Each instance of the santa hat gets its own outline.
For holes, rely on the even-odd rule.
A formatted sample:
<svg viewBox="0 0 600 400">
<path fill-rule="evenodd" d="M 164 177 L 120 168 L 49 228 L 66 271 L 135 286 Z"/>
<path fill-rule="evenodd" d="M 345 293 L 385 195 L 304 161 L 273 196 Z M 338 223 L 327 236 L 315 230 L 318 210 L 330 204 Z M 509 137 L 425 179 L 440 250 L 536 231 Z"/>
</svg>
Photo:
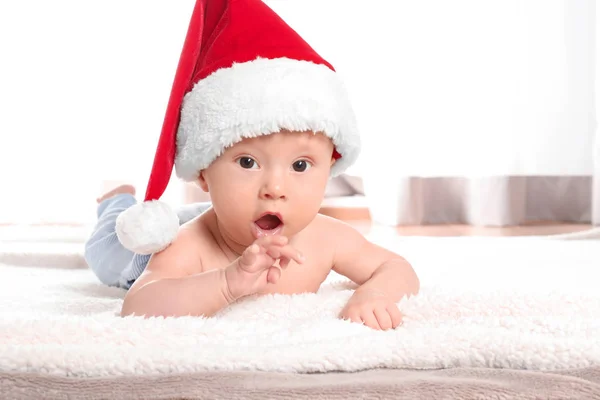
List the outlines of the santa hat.
<svg viewBox="0 0 600 400">
<path fill-rule="evenodd" d="M 200 171 L 208 166 L 228 147 L 246 138 L 269 134 L 283 130 L 320 132 L 331 138 L 335 148 L 334 155 L 337 159 L 332 167 L 331 176 L 340 174 L 355 161 L 359 154 L 360 140 L 353 111 L 343 84 L 332 66 L 320 56 L 290 27 L 272 10 L 260 0 L 196 0 L 174 80 L 148 184 L 144 202 L 131 207 L 119 216 L 116 227 L 118 238 L 125 247 L 139 254 L 151 254 L 165 249 L 176 236 L 179 228 L 179 219 L 170 207 L 159 200 L 167 186 L 174 167 L 178 177 L 187 182 L 197 181 Z"/>
</svg>

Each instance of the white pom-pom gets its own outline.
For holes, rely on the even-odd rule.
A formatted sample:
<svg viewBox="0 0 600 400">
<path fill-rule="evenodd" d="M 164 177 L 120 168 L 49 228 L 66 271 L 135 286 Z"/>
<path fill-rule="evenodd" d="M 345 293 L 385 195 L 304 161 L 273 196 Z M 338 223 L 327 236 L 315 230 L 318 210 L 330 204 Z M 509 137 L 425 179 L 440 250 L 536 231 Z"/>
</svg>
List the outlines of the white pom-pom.
<svg viewBox="0 0 600 400">
<path fill-rule="evenodd" d="M 116 232 L 119 240 L 124 247 L 138 254 L 151 254 L 159 252 L 165 249 L 176 237 L 180 226 L 177 214 L 165 203 L 158 201 L 151 201 L 137 204 L 129 208 L 120 214 L 116 222 Z"/>
</svg>

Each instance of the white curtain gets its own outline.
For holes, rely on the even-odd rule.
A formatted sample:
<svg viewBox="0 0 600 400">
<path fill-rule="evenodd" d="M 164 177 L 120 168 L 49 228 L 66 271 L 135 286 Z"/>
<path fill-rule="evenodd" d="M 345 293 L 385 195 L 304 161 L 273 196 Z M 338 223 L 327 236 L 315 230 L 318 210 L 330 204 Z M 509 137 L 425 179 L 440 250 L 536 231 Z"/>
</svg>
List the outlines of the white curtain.
<svg viewBox="0 0 600 400">
<path fill-rule="evenodd" d="M 596 9 L 593 0 L 429 1 L 370 2 L 368 7 L 352 2 L 344 6 L 344 18 L 335 22 L 335 36 L 318 42 L 338 63 L 352 90 L 365 140 L 364 152 L 356 175 L 360 176 L 373 219 L 384 224 L 467 223 L 482 225 L 513 225 L 535 220 L 551 220 L 600 223 L 598 144 L 596 140 L 596 42 Z M 327 27 L 327 18 L 334 16 L 335 8 L 313 20 L 294 12 L 289 2 L 286 11 L 304 29 L 309 30 L 309 25 Z"/>
<path fill-rule="evenodd" d="M 265 0 L 333 64 L 346 81 L 357 112 L 364 143 L 364 153 L 346 177 L 360 179 L 374 219 L 385 224 L 413 224 L 433 222 L 462 222 L 497 225 L 519 223 L 536 217 L 600 222 L 600 151 L 595 137 L 598 85 L 596 77 L 596 12 L 594 0 L 427 0 L 421 1 Z M 144 192 L 177 60 L 194 0 L 108 1 L 91 3 L 64 0 L 1 2 L 0 7 L 0 35 L 2 58 L 0 78 L 0 164 L 3 186 L 0 222 L 88 222 L 94 220 L 94 196 L 113 181 L 132 181 Z M 183 186 L 174 178 L 166 196 L 176 202 L 185 200 Z"/>
<path fill-rule="evenodd" d="M 461 2 L 435 3 L 437 18 L 426 19 L 418 12 L 432 9 L 420 2 L 402 13 L 411 15 L 414 31 L 398 41 L 402 56 L 396 58 L 399 71 L 424 66 L 421 72 L 401 73 L 384 82 L 391 92 L 397 92 L 395 103 L 403 105 L 396 111 L 397 119 L 390 129 L 379 123 L 378 109 L 374 108 L 363 116 L 379 140 L 368 141 L 366 160 L 370 164 L 363 175 L 365 188 L 374 220 L 387 224 L 468 223 L 482 225 L 517 225 L 533 220 L 551 220 L 600 223 L 600 215 L 595 211 L 592 194 L 594 170 L 595 121 L 594 98 L 595 56 L 594 1 L 545 1 Z M 426 52 L 404 44 L 414 37 L 427 37 Z M 377 146 L 387 140 L 394 146 Z"/>
</svg>

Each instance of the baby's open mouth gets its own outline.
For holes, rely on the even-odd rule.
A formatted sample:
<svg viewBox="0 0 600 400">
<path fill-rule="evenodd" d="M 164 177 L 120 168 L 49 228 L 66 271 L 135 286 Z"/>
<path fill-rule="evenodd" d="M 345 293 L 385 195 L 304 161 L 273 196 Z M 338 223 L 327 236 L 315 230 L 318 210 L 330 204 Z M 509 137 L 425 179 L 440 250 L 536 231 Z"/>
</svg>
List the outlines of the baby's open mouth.
<svg viewBox="0 0 600 400">
<path fill-rule="evenodd" d="M 266 214 L 254 222 L 261 229 L 267 231 L 273 230 L 279 227 L 282 223 L 281 218 L 274 214 Z"/>
</svg>

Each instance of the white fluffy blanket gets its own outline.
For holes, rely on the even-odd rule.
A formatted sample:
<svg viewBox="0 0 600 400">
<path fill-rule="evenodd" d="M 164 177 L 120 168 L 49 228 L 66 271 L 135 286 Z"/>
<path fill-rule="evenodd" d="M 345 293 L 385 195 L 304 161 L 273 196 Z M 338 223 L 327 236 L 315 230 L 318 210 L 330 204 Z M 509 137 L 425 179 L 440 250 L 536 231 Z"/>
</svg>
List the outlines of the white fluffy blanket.
<svg viewBox="0 0 600 400">
<path fill-rule="evenodd" d="M 100 285 L 89 270 L 74 267 L 67 246 L 60 251 L 5 250 L 0 266 L 0 371 L 40 372 L 71 376 L 106 376 L 225 370 L 251 370 L 299 372 L 354 371 L 379 367 L 433 369 L 452 367 L 495 367 L 549 370 L 600 365 L 600 241 L 563 241 L 534 238 L 395 238 L 386 241 L 374 239 L 380 243 L 398 251 L 411 261 L 421 278 L 423 292 L 417 297 L 399 302 L 406 321 L 398 330 L 382 332 L 335 318 L 351 294 L 347 285 L 330 283 L 340 278 L 332 275 L 319 293 L 294 296 L 273 296 L 248 299 L 209 319 L 194 318 L 162 319 L 121 318 L 117 316 L 125 292 Z M 49 266 L 27 266 L 47 260 Z M 65 255 L 63 265 L 59 262 L 61 253 Z"/>
</svg>

